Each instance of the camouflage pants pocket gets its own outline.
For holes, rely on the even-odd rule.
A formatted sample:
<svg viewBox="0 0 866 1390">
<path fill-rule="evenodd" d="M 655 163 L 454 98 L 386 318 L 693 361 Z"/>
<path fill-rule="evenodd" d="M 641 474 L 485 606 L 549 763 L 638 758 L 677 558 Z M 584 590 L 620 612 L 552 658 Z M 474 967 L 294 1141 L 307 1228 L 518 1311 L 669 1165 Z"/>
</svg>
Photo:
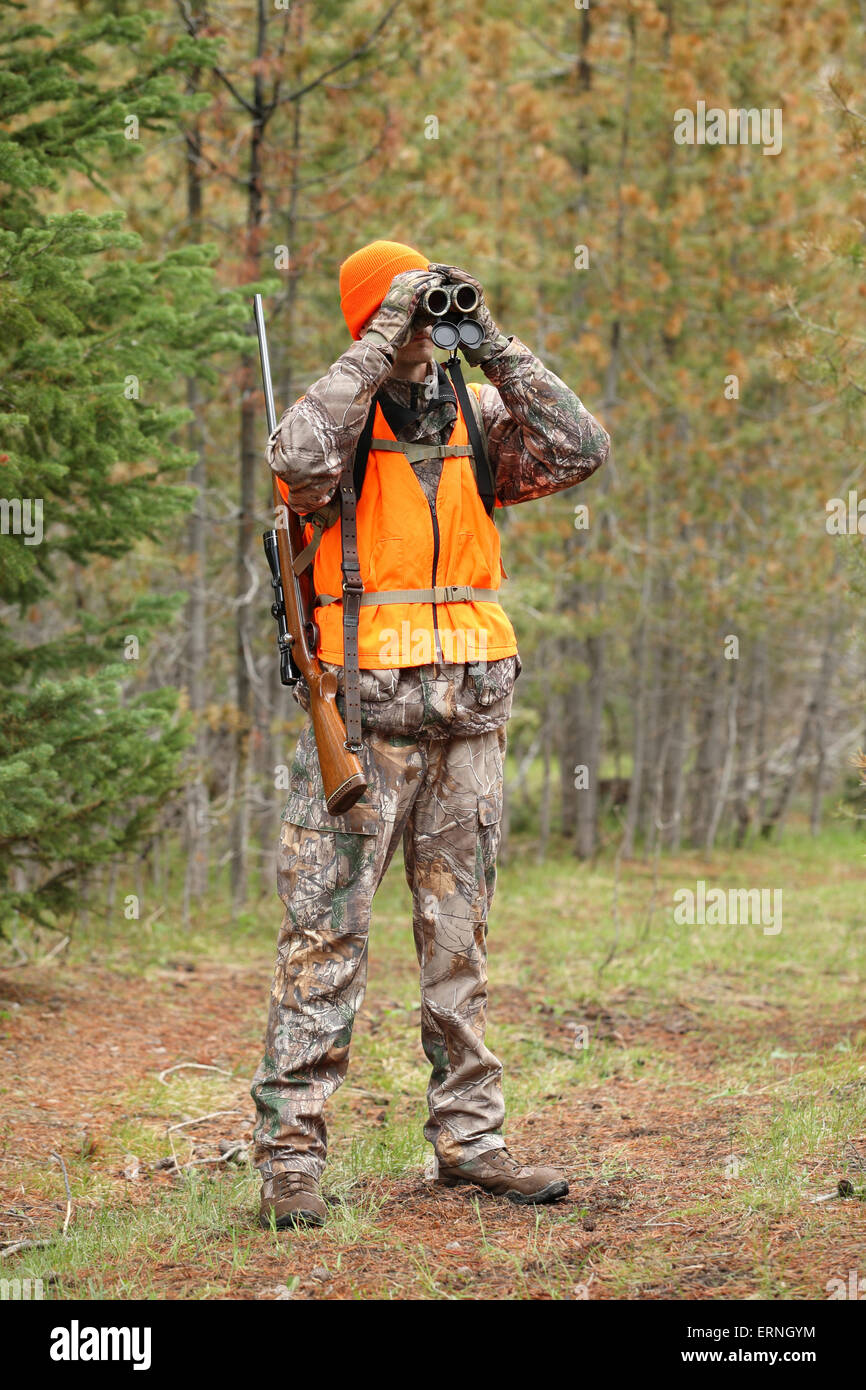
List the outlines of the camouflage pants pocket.
<svg viewBox="0 0 866 1390">
<path fill-rule="evenodd" d="M 493 777 L 487 793 L 478 797 L 478 848 L 481 870 L 487 890 L 488 907 L 492 901 L 496 880 L 496 861 L 501 841 L 504 800 L 504 761 L 507 738 L 506 728 L 502 726 L 491 738 L 496 737 L 496 745 L 492 752 Z"/>
<path fill-rule="evenodd" d="M 278 892 L 296 926 L 324 925 L 330 916 L 335 922 L 345 917 L 347 894 L 372 894 L 377 841 L 383 829 L 383 816 L 370 791 L 348 811 L 340 815 L 329 814 L 312 727 L 308 724 L 301 733 L 291 771 L 288 799 L 282 815 L 281 842 L 278 857 Z"/>
<path fill-rule="evenodd" d="M 478 817 L 479 821 L 478 840 L 478 851 L 480 859 L 480 868 L 487 891 L 488 907 L 492 901 L 496 880 L 496 862 L 501 839 L 502 800 L 495 801 L 491 798 L 486 798 L 479 802 Z"/>
<path fill-rule="evenodd" d="M 278 891 L 296 927 L 337 930 L 348 914 L 355 927 L 365 916 L 363 909 L 375 891 L 379 827 L 363 825 L 356 829 L 336 829 L 323 826 L 320 803 L 292 797 L 283 815 L 278 863 Z M 351 899 L 356 899 L 354 912 L 346 913 Z M 333 821 L 344 821 L 345 817 L 333 817 Z"/>
<path fill-rule="evenodd" d="M 337 879 L 337 857 L 333 846 L 326 843 L 335 836 L 284 818 L 281 828 L 277 862 L 277 887 L 286 910 L 282 937 L 293 931 L 312 929 L 328 915 Z"/>
</svg>

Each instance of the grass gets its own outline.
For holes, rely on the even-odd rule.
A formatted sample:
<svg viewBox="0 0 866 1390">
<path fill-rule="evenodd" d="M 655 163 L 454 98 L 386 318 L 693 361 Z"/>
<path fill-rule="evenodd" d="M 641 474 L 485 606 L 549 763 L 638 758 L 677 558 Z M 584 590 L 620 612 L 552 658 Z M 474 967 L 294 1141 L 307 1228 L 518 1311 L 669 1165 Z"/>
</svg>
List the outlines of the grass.
<svg viewBox="0 0 866 1390">
<path fill-rule="evenodd" d="M 491 1047 L 504 1061 L 510 1140 L 520 1156 L 539 1152 L 568 1168 L 574 1200 L 545 1209 L 518 1209 L 467 1189 L 435 1190 L 425 1181 L 424 1098 L 428 1069 L 418 1042 L 417 974 L 402 869 L 395 865 L 376 898 L 367 1002 L 357 1029 L 349 1080 L 329 1104 L 330 1158 L 325 1184 L 333 1215 L 322 1232 L 276 1233 L 256 1229 L 257 1175 L 247 1164 L 207 1164 L 170 1177 L 155 1166 L 175 1149 L 179 1161 L 218 1155 L 217 1140 L 250 1127 L 249 1078 L 257 1062 L 279 910 L 269 899 L 233 926 L 211 901 L 184 935 L 174 901 L 146 930 L 132 932 L 127 922 L 91 923 L 61 960 L 6 976 L 19 996 L 4 1004 L 4 1046 L 14 1057 L 4 1089 L 3 1238 L 51 1237 L 62 1223 L 66 1193 L 52 1149 L 64 1156 L 74 1205 L 67 1239 L 4 1259 L 5 1277 L 41 1278 L 51 1298 L 184 1298 L 307 1297 L 461 1299 L 826 1297 L 826 1281 L 854 1269 L 863 1238 L 866 1177 L 866 1018 L 863 1006 L 863 841 L 838 825 L 814 840 L 794 827 L 780 845 L 617 865 L 610 858 L 580 867 L 561 849 L 540 865 L 526 854 L 501 869 L 491 924 Z M 672 894 L 701 878 L 711 886 L 784 888 L 784 929 L 771 937 L 758 926 L 675 926 Z M 59 999 L 50 1027 L 58 1070 L 44 1067 L 46 1003 Z M 159 1069 L 192 1059 L 214 1063 L 221 1071 L 180 1071 L 158 1081 Z M 82 1039 L 97 1049 L 86 1086 L 75 1069 Z M 854 1198 L 821 1202 L 844 1174 L 854 1185 Z M 185 1122 L 218 1111 L 234 1112 L 194 1126 Z M 575 1047 L 575 1029 L 588 1028 L 588 1047 Z"/>
</svg>

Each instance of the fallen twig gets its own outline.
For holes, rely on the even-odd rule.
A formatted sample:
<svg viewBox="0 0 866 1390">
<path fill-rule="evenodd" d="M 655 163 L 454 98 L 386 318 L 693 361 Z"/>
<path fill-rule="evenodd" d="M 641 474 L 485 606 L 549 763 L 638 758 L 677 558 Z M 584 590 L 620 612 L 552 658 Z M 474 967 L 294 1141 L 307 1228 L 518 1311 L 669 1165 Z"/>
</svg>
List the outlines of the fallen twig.
<svg viewBox="0 0 866 1390">
<path fill-rule="evenodd" d="M 176 1123 L 167 1128 L 166 1133 L 192 1126 L 202 1123 L 213 1118 L 229 1115 L 239 1115 L 247 1112 L 237 1109 L 230 1110 L 220 1110 L 206 1114 L 202 1116 Z"/>
<path fill-rule="evenodd" d="M 155 1165 L 155 1169 L 165 1171 L 179 1172 L 184 1169 L 194 1166 L 212 1165 L 231 1162 L 248 1151 L 250 1146 L 248 1141 L 239 1141 L 231 1146 L 219 1156 L 189 1160 L 183 1163 L 179 1163 L 175 1154 L 168 1158 L 162 1159 Z"/>
<path fill-rule="evenodd" d="M 54 1238 L 45 1238 L 47 1239 L 27 1240 L 12 1243 L 0 1249 L 0 1258 L 11 1256 L 24 1249 L 29 1249 L 49 1246 L 55 1243 Z"/>
<path fill-rule="evenodd" d="M 0 965 L 0 971 L 6 971 L 30 965 L 37 967 L 43 965 L 57 955 L 69 944 L 71 939 L 70 935 L 65 935 L 53 948 L 42 957 L 36 959 L 24 953 L 16 937 L 10 943 L 18 953 L 19 959 L 13 962 Z"/>
<path fill-rule="evenodd" d="M 33 1225 L 33 1218 L 24 1213 L 20 1213 L 14 1209 L 4 1209 L 1 1215 L 11 1217 L 14 1222 L 26 1221 L 29 1224 Z M 7 1222 L 0 1222 L 0 1224 L 11 1224 Z"/>
<path fill-rule="evenodd" d="M 751 1097 L 763 1094 L 768 1091 L 777 1089 L 782 1086 L 789 1084 L 791 1079 L 790 1077 L 785 1077 L 778 1081 L 753 1090 L 748 1086 L 744 1090 L 734 1093 L 723 1092 L 715 1093 L 706 1099 L 712 1101 L 720 1099 L 725 1099 L 730 1100 L 747 1096 Z"/>
<path fill-rule="evenodd" d="M 69 943 L 71 939 L 69 935 L 65 935 L 50 951 L 36 963 L 42 966 L 60 953 Z"/>
<path fill-rule="evenodd" d="M 24 1249 L 43 1248 L 55 1244 L 58 1239 L 62 1240 L 66 1238 L 72 1213 L 72 1200 L 66 1165 L 61 1155 L 52 1151 L 50 1156 L 60 1164 L 62 1170 L 67 1199 L 65 1219 L 59 1237 L 54 1237 L 10 1242 L 0 1250 L 0 1258 L 8 1257 L 15 1254 Z"/>
<path fill-rule="evenodd" d="M 65 1163 L 61 1155 L 52 1151 L 51 1157 L 57 1160 L 61 1167 L 67 1196 L 67 1205 L 66 1214 L 61 1234 L 61 1238 L 65 1238 L 66 1236 L 72 1212 L 72 1203 L 71 1194 L 67 1171 Z"/>
<path fill-rule="evenodd" d="M 248 1149 L 249 1144 L 243 1143 L 216 1157 L 195 1159 L 181 1166 L 186 1167 L 224 1163 L 229 1162 Z"/>
<path fill-rule="evenodd" d="M 201 1064 L 190 1062 L 183 1062 L 165 1069 L 158 1074 L 158 1080 L 167 1085 L 166 1077 L 172 1073 L 185 1068 L 208 1070 L 216 1072 L 230 1077 L 231 1073 L 219 1067 L 206 1064 Z"/>
</svg>

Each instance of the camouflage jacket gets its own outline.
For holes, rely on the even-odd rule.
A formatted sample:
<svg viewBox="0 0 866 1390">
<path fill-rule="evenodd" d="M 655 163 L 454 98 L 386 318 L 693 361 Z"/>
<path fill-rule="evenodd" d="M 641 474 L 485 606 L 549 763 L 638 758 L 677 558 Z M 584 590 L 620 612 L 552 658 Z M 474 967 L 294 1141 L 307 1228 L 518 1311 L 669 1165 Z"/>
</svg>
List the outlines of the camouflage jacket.
<svg viewBox="0 0 866 1390">
<path fill-rule="evenodd" d="M 379 390 L 400 412 L 394 433 L 398 440 L 446 443 L 456 419 L 457 405 L 449 380 L 441 367 L 432 369 L 425 383 L 389 379 L 394 357 L 391 348 L 362 339 L 353 343 L 304 397 L 286 411 L 268 443 L 268 462 L 290 489 L 290 504 L 299 514 L 317 510 L 332 498 L 345 463 L 352 458 L 375 393 Z M 570 487 L 590 476 L 607 458 L 610 438 L 576 395 L 515 337 L 481 364 L 488 381 L 481 388 L 481 410 L 498 501 L 511 506 Z M 449 737 L 457 733 L 482 733 L 502 725 L 509 717 L 514 683 L 521 671 L 518 655 L 472 665 L 443 663 L 395 670 L 361 670 L 362 724 L 388 734 Z M 434 502 L 443 460 L 424 461 L 413 466 L 426 495 Z M 302 708 L 309 709 L 308 690 L 302 681 L 294 691 Z M 343 668 L 331 666 L 341 679 Z"/>
</svg>

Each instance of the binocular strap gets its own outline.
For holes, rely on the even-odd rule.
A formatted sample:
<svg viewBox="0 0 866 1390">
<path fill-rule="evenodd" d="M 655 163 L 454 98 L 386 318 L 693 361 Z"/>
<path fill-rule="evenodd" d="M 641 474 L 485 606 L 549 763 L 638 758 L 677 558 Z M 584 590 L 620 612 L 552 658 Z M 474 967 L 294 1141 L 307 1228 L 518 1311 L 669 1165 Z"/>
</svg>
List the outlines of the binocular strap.
<svg viewBox="0 0 866 1390">
<path fill-rule="evenodd" d="M 464 380 L 458 358 L 455 352 L 446 363 L 446 369 L 450 376 L 457 400 L 466 425 L 470 444 L 476 465 L 476 480 L 480 497 L 488 516 L 492 516 L 495 505 L 495 488 L 487 449 L 482 436 L 475 410 Z"/>
</svg>

